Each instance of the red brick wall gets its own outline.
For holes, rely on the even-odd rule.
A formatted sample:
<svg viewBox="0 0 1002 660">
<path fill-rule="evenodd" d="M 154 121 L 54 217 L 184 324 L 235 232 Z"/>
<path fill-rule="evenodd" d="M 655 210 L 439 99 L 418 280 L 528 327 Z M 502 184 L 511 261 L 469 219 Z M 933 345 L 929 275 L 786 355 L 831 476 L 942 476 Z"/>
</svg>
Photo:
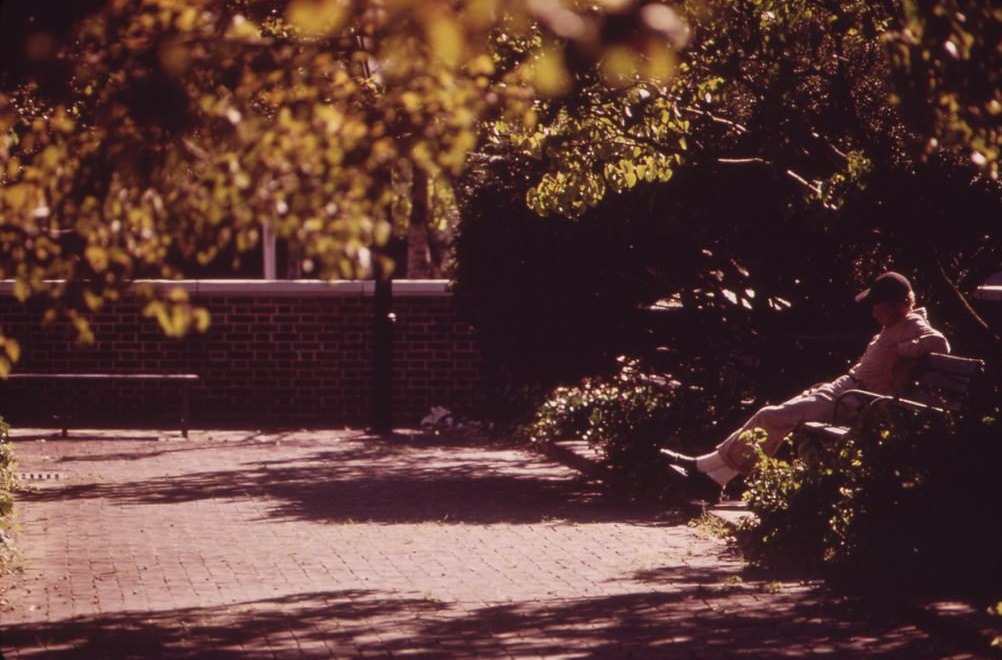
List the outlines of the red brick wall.
<svg viewBox="0 0 1002 660">
<path fill-rule="evenodd" d="M 125 300 L 98 314 L 93 322 L 97 343 L 84 347 L 74 347 L 70 328 L 64 324 L 40 329 L 38 308 L 22 305 L 7 294 L 0 299 L 3 329 L 20 340 L 24 352 L 15 372 L 198 373 L 202 379 L 192 390 L 192 426 L 365 424 L 372 411 L 372 298 L 369 289 L 358 283 L 327 289 L 318 284 L 247 282 L 214 287 L 189 285 L 194 301 L 209 308 L 213 320 L 209 331 L 177 340 L 163 337 L 153 321 L 141 317 L 135 304 Z M 415 426 L 433 405 L 443 405 L 461 414 L 475 415 L 483 398 L 482 365 L 470 328 L 456 317 L 451 297 L 440 283 L 413 284 L 395 283 L 393 307 L 395 316 L 393 411 L 395 424 Z M 20 383 L 5 382 L 0 399 L 0 413 L 16 424 L 35 422 L 53 407 L 49 402 L 65 400 L 78 420 L 100 424 L 144 421 L 169 423 L 176 415 L 178 398 L 176 386 L 141 384 Z"/>
</svg>

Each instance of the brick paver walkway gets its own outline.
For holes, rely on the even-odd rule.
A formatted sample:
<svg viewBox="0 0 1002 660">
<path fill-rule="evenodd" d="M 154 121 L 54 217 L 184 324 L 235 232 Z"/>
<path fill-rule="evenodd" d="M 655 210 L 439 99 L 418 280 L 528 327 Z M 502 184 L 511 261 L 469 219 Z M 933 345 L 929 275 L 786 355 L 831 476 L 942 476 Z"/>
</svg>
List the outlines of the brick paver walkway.
<svg viewBox="0 0 1002 660">
<path fill-rule="evenodd" d="M 909 658 L 965 656 L 964 640 L 926 631 L 902 612 L 874 610 L 805 583 L 756 581 L 722 543 L 673 517 L 610 500 L 574 472 L 520 448 L 481 442 L 417 437 L 373 438 L 351 430 L 271 433 L 194 431 L 190 440 L 127 432 L 94 438 L 18 439 L 16 450 L 32 490 L 20 497 L 18 542 L 24 571 L 4 581 L 1 648 L 7 658 L 70 657 L 157 657 L 264 658 L 388 656 L 433 657 L 717 657 L 828 654 L 852 656 L 885 654 Z"/>
</svg>

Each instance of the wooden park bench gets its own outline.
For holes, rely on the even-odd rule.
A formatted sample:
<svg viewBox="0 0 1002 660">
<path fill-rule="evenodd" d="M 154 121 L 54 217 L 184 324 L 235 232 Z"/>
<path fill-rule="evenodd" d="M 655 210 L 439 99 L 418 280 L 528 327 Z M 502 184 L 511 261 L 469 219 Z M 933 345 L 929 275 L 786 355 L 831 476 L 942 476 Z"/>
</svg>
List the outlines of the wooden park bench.
<svg viewBox="0 0 1002 660">
<path fill-rule="evenodd" d="M 190 386 L 199 380 L 199 375 L 188 373 L 155 374 L 145 373 L 140 374 L 130 373 L 14 373 L 7 377 L 7 381 L 65 381 L 76 382 L 83 387 L 94 383 L 120 380 L 132 383 L 145 382 L 164 382 L 177 384 L 180 390 L 179 428 L 183 437 L 187 438 L 190 419 Z M 67 401 L 52 402 L 52 407 L 56 409 L 56 417 L 60 423 L 63 437 L 67 437 L 71 419 Z"/>
<path fill-rule="evenodd" d="M 794 433 L 827 442 L 840 439 L 849 431 L 851 425 L 865 408 L 875 405 L 892 405 L 944 414 L 963 412 L 966 406 L 972 382 L 985 366 L 982 360 L 937 353 L 930 353 L 914 361 L 897 392 L 892 395 L 882 395 L 860 389 L 848 390 L 838 397 L 834 404 L 834 423 L 805 422 Z"/>
</svg>

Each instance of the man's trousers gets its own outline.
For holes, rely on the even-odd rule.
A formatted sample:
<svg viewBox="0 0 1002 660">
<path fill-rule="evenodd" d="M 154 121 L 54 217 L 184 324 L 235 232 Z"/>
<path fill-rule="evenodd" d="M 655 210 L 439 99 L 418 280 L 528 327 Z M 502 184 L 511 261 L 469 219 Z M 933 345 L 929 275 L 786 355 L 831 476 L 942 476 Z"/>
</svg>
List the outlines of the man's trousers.
<svg viewBox="0 0 1002 660">
<path fill-rule="evenodd" d="M 835 402 L 840 394 L 857 386 L 850 376 L 844 375 L 833 381 L 809 389 L 781 404 L 762 407 L 743 425 L 717 446 L 716 450 L 727 465 L 745 475 L 749 474 L 754 467 L 758 456 L 753 444 L 750 433 L 742 439 L 742 434 L 757 428 L 763 430 L 766 436 L 761 448 L 767 456 L 774 456 L 785 438 L 798 424 L 809 421 L 830 423 L 834 421 Z"/>
</svg>

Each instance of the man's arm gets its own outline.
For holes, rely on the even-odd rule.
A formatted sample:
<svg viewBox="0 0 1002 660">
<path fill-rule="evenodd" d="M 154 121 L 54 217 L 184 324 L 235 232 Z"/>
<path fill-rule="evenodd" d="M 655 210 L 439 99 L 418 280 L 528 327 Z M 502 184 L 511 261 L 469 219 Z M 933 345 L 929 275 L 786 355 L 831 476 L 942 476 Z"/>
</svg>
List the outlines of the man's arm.
<svg viewBox="0 0 1002 660">
<path fill-rule="evenodd" d="M 892 392 L 896 393 L 900 392 L 917 360 L 922 356 L 930 352 L 949 353 L 950 349 L 949 343 L 943 334 L 933 328 L 926 320 L 924 314 L 920 313 L 907 317 L 910 322 L 902 336 L 902 340 L 897 345 L 898 358 L 892 366 Z"/>
<path fill-rule="evenodd" d="M 921 317 L 917 315 L 908 317 L 911 323 L 904 333 L 903 338 L 897 345 L 897 354 L 904 358 L 917 358 L 929 352 L 946 353 L 950 352 L 949 342 L 943 334 L 933 328 Z"/>
<path fill-rule="evenodd" d="M 897 396 L 907 382 L 913 368 L 918 361 L 918 358 L 902 357 L 894 362 L 892 369 L 892 379 L 891 392 Z"/>
</svg>

